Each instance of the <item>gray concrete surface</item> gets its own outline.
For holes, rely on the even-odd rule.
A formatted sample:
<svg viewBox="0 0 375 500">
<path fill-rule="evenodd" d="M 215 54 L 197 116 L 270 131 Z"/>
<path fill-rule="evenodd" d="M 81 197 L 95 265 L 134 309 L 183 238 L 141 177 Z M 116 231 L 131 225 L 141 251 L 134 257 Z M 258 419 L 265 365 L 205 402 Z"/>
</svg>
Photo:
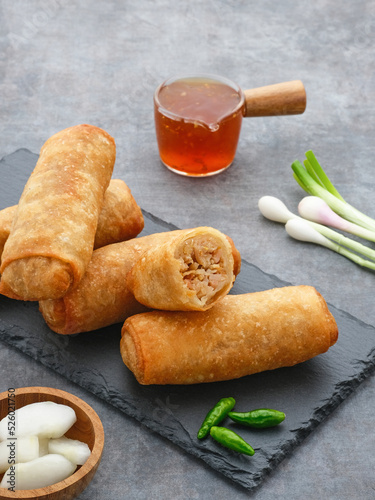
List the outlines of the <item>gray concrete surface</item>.
<svg viewBox="0 0 375 500">
<path fill-rule="evenodd" d="M 243 1 L 238 0 L 174 2 L 170 0 L 46 1 L 0 0 L 0 157 L 24 147 L 36 153 L 49 136 L 67 126 L 84 122 L 102 126 L 116 138 L 118 155 L 114 175 L 125 179 L 142 208 L 182 228 L 209 224 L 231 235 L 246 260 L 292 284 L 314 284 L 327 301 L 370 324 L 375 324 L 373 300 L 374 274 L 325 249 L 292 241 L 282 227 L 265 220 L 257 211 L 257 201 L 264 194 L 279 196 L 293 211 L 304 194 L 292 178 L 290 163 L 312 148 L 345 199 L 374 218 L 374 130 L 375 92 L 374 69 L 375 2 L 370 0 L 301 2 Z M 268 500 L 276 497 L 294 499 L 371 500 L 375 497 L 374 418 L 375 377 L 371 376 L 253 493 L 246 492 L 182 451 L 74 385 L 16 351 L 3 346 L 0 351 L 1 391 L 9 386 L 40 385 L 59 387 L 79 395 L 95 408 L 103 420 L 107 438 L 103 461 L 92 483 L 79 499 L 199 499 L 250 498 Z M 156 86 L 170 75 L 187 71 L 203 71 L 225 75 L 247 88 L 300 78 L 307 88 L 308 104 L 304 116 L 245 119 L 235 162 L 224 174 L 208 179 L 187 179 L 169 172 L 158 160 L 153 124 L 152 94 Z"/>
</svg>

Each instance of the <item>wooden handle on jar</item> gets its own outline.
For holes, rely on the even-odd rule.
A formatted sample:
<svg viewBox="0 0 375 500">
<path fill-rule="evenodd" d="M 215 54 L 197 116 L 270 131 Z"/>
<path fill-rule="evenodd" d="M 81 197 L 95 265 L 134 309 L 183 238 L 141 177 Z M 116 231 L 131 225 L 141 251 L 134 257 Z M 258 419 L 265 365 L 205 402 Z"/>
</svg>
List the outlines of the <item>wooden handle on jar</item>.
<svg viewBox="0 0 375 500">
<path fill-rule="evenodd" d="M 306 105 L 306 93 L 303 83 L 298 80 L 287 82 L 256 88 L 244 91 L 245 99 L 245 117 L 259 117 L 285 115 L 301 114 L 305 111 Z"/>
</svg>

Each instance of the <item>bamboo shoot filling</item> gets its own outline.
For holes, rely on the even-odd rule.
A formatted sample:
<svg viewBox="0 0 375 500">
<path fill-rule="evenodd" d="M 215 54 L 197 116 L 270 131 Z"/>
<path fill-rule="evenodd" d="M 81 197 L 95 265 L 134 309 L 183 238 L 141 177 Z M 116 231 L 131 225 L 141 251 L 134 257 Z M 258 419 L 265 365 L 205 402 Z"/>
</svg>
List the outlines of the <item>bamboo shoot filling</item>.
<svg viewBox="0 0 375 500">
<path fill-rule="evenodd" d="M 230 270 L 227 269 L 228 265 L 223 258 L 223 250 L 218 245 L 216 239 L 206 236 L 192 238 L 185 241 L 183 246 L 180 250 L 181 272 L 184 283 L 188 289 L 194 291 L 197 297 L 202 303 L 207 304 L 211 302 L 223 287 L 227 286 L 228 282 L 228 277 Z"/>
</svg>

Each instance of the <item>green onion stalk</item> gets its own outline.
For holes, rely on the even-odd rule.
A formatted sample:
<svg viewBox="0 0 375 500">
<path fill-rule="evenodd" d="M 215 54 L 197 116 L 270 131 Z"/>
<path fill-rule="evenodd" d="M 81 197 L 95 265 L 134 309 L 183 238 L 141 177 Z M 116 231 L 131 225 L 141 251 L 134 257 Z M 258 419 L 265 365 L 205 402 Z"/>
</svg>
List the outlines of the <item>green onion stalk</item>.
<svg viewBox="0 0 375 500">
<path fill-rule="evenodd" d="M 333 211 L 345 219 L 366 229 L 375 232 L 375 220 L 361 212 L 346 202 L 334 186 L 319 163 L 312 151 L 307 151 L 303 166 L 299 160 L 292 162 L 292 168 L 294 173 L 294 177 L 300 186 L 308 193 L 313 196 L 316 196 L 324 200 Z"/>
<path fill-rule="evenodd" d="M 303 218 L 291 212 L 280 199 L 270 196 L 263 196 L 258 203 L 259 210 L 267 219 L 284 224 L 287 231 L 290 236 L 298 240 L 318 244 L 330 249 L 344 256 L 359 265 L 375 270 L 375 250 L 374 250 L 323 225 Z"/>
</svg>

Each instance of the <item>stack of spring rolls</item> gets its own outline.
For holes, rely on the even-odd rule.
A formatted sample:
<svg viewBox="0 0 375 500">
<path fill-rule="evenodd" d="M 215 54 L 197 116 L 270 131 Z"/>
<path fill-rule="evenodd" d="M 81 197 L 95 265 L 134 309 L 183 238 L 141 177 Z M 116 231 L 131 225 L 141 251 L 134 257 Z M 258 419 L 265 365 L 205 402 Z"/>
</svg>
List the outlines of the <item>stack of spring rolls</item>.
<svg viewBox="0 0 375 500">
<path fill-rule="evenodd" d="M 27 183 L 17 206 L 0 211 L 0 293 L 14 299 L 39 301 L 39 308 L 48 326 L 59 334 L 73 334 L 95 330 L 116 323 L 123 323 L 120 350 L 123 361 L 141 384 L 190 384 L 232 379 L 275 368 L 295 365 L 326 351 L 337 341 L 337 326 L 323 298 L 312 286 L 289 287 L 239 295 L 228 295 L 241 268 L 241 257 L 232 240 L 215 228 L 203 227 L 159 233 L 140 237 L 144 222 L 141 211 L 124 181 L 111 179 L 116 153 L 114 139 L 103 130 L 89 125 L 78 125 L 55 134 L 42 147 L 38 162 Z"/>
</svg>

